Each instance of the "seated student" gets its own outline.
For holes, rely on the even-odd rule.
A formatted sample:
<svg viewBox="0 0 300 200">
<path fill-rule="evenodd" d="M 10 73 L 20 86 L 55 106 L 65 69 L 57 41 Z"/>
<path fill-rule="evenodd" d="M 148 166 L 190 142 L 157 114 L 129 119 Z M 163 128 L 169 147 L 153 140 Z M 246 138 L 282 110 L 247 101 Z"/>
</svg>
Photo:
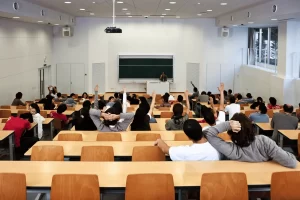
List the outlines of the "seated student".
<svg viewBox="0 0 300 200">
<path fill-rule="evenodd" d="M 44 107 L 44 110 L 54 110 L 55 106 L 54 101 L 54 97 L 50 96 L 52 95 L 47 95 L 45 99 L 40 100 L 39 104 L 40 103 L 43 103 Z"/>
<path fill-rule="evenodd" d="M 76 103 L 74 99 L 76 99 L 76 97 L 74 93 L 71 93 L 71 94 L 66 100 L 64 103 L 68 106 L 72 107 L 76 105 L 77 103 L 77 101 Z"/>
<path fill-rule="evenodd" d="M 92 131 L 98 130 L 94 123 L 89 114 L 89 113 L 91 106 L 91 102 L 87 100 L 83 102 L 83 106 L 79 113 L 80 114 L 76 116 L 74 122 L 75 120 L 75 130 Z"/>
<path fill-rule="evenodd" d="M 264 104 L 260 104 L 259 107 L 259 112 L 254 113 L 250 114 L 249 118 L 252 122 L 257 123 L 269 123 L 269 116 L 267 114 L 267 109 L 265 105 Z"/>
<path fill-rule="evenodd" d="M 163 102 L 158 106 L 156 106 L 156 108 L 163 107 L 171 107 L 171 104 L 169 102 L 169 96 L 171 96 L 167 93 L 165 93 L 162 97 Z"/>
<path fill-rule="evenodd" d="M 254 101 L 253 97 L 252 97 L 251 93 L 247 93 L 246 96 L 247 98 L 242 99 L 243 102 L 248 103 L 253 103 Z"/>
<path fill-rule="evenodd" d="M 205 122 L 209 124 L 209 126 L 202 128 L 203 131 L 210 127 L 220 123 L 225 122 L 226 118 L 224 110 L 224 85 L 222 82 L 218 88 L 218 89 L 220 93 L 220 100 L 219 111 L 216 111 L 214 105 L 213 100 L 214 99 L 210 97 L 210 102 L 211 108 L 207 108 L 206 106 L 202 106 L 201 112 L 204 117 Z"/>
<path fill-rule="evenodd" d="M 233 97 L 235 96 L 232 94 L 232 90 L 230 88 L 228 91 L 228 94 L 226 98 L 225 98 L 228 102 L 232 96 Z"/>
<path fill-rule="evenodd" d="M 192 99 L 197 99 L 199 96 L 199 92 L 197 87 L 195 87 L 195 86 L 191 81 L 191 83 L 193 87 L 193 94 L 189 95 L 189 96 L 188 100 L 189 98 L 190 107 L 192 107 L 192 102 L 193 104 Z"/>
<path fill-rule="evenodd" d="M 283 107 L 284 113 L 274 113 L 271 123 L 271 127 L 275 130 L 273 132 L 272 139 L 275 141 L 277 141 L 278 137 L 278 130 L 294 130 L 298 128 L 298 118 L 294 116 L 292 116 L 293 110 L 294 109 L 292 105 L 287 105 L 286 103 Z"/>
<path fill-rule="evenodd" d="M 220 154 L 215 148 L 211 146 L 211 145 L 204 136 L 202 132 L 202 128 L 201 127 L 197 121 L 192 119 L 188 119 L 190 120 L 185 121 L 183 127 L 183 129 L 188 138 L 193 141 L 193 145 L 179 146 L 169 147 L 163 140 L 159 139 L 156 141 L 154 145 L 159 147 L 164 153 L 170 155 L 171 160 L 174 161 L 195 161 L 208 160 L 220 160 L 221 155 Z"/>
<path fill-rule="evenodd" d="M 277 106 L 277 102 L 276 98 L 272 97 L 270 97 L 269 100 L 269 104 L 267 106 L 268 109 L 281 109 L 281 108 L 278 104 Z"/>
<path fill-rule="evenodd" d="M 139 99 L 138 99 L 136 94 L 133 94 L 131 99 L 130 102 L 131 105 L 139 105 Z"/>
<path fill-rule="evenodd" d="M 148 111 L 146 107 L 141 106 L 136 110 L 133 121 L 131 124 L 131 131 L 151 131 L 150 124 L 149 125 L 152 113 L 154 107 L 155 101 L 152 101 L 150 108 Z M 155 99 L 156 95 L 155 92 L 153 92 L 152 97 L 152 99 Z"/>
<path fill-rule="evenodd" d="M 22 97 L 23 94 L 20 92 L 19 91 L 16 95 L 16 97 L 13 101 L 11 105 L 14 106 L 26 106 L 26 104 L 21 101 Z"/>
<path fill-rule="evenodd" d="M 134 116 L 134 113 L 126 113 L 127 106 L 126 103 L 127 99 L 126 92 L 124 92 L 123 100 L 124 104 L 123 103 L 123 110 L 122 105 L 121 106 L 120 102 L 116 102 L 112 107 L 108 109 L 104 112 L 97 110 L 98 100 L 98 85 L 94 88 L 95 94 L 95 101 L 94 105 L 95 105 L 94 109 L 90 109 L 90 116 L 94 123 L 97 128 L 98 131 L 105 132 L 111 132 L 126 131 L 129 125 L 132 121 Z M 102 117 L 103 121 L 100 120 L 100 117 Z M 121 113 L 122 111 L 124 112 L 125 113 Z"/>
<path fill-rule="evenodd" d="M 63 98 L 61 93 L 57 93 L 57 98 L 54 98 L 54 101 L 57 102 L 62 102 L 66 100 L 67 99 Z"/>
<path fill-rule="evenodd" d="M 257 98 L 256 102 L 260 103 L 264 103 L 263 99 L 261 98 L 263 97 L 257 97 Z"/>
<path fill-rule="evenodd" d="M 121 94 L 117 92 L 115 93 L 114 94 L 115 101 L 120 101 L 121 102 L 119 97 L 120 95 Z"/>
<path fill-rule="evenodd" d="M 15 142 L 14 140 L 17 161 L 18 160 L 22 157 L 23 157 L 24 153 L 28 151 L 39 139 L 35 137 L 30 136 L 25 132 L 27 131 L 31 128 L 31 124 L 33 121 L 32 115 L 29 113 L 24 113 L 26 114 L 21 114 L 20 117 L 10 117 L 6 123 L 3 129 L 4 130 L 13 130 L 14 132 L 14 136 Z"/>
<path fill-rule="evenodd" d="M 236 100 L 236 104 L 245 104 L 245 102 L 243 102 L 242 98 L 243 100 L 243 98 L 241 94 L 238 94 Z"/>
<path fill-rule="evenodd" d="M 296 168 L 298 162 L 294 155 L 285 151 L 277 145 L 274 141 L 267 137 L 263 135 L 259 135 L 255 136 L 254 129 L 252 123 L 248 117 L 241 113 L 237 113 L 232 117 L 232 121 L 219 124 L 204 131 L 204 135 L 205 135 L 208 141 L 217 151 L 221 153 L 229 159 L 234 160 L 245 162 L 264 162 L 272 160 L 277 162 L 282 165 L 286 167 L 292 168 Z M 218 137 L 218 134 L 226 131 L 231 138 L 232 142 L 229 143 Z"/>
<path fill-rule="evenodd" d="M 80 102 L 82 102 L 82 103 L 86 101 L 87 100 L 89 100 L 89 97 L 87 93 L 85 92 L 84 92 L 81 97 Z"/>
<path fill-rule="evenodd" d="M 32 103 L 30 106 L 30 113 L 32 114 L 33 120 L 34 122 L 38 124 L 38 138 L 41 139 L 43 135 L 43 123 L 45 120 L 45 118 L 44 117 L 40 115 L 40 110 L 39 106 L 35 103 Z"/>
<path fill-rule="evenodd" d="M 213 104 L 219 104 L 219 103 L 218 99 L 217 101 L 215 95 L 210 95 L 210 98 L 212 98 L 213 102 Z M 210 100 L 209 100 L 208 104 L 210 104 Z M 223 102 L 224 104 L 224 101 Z"/>
<path fill-rule="evenodd" d="M 229 113 L 229 119 L 231 119 L 235 113 L 239 113 L 240 111 L 240 105 L 235 103 L 236 100 L 234 96 L 230 98 L 230 105 L 227 105 L 225 108 L 225 112 Z"/>
<path fill-rule="evenodd" d="M 173 114 L 174 114 L 172 118 L 166 122 L 165 126 L 166 130 L 183 130 L 183 125 L 185 121 L 189 119 L 190 106 L 188 102 L 187 104 L 187 110 L 185 115 L 183 117 L 183 105 L 179 104 L 175 104 L 173 107 Z M 186 91 L 185 94 L 185 98 L 188 99 L 188 91 Z"/>
<path fill-rule="evenodd" d="M 227 102 L 226 97 L 227 99 L 228 94 L 226 90 L 225 89 L 223 93 L 224 93 L 225 104 Z"/>
<path fill-rule="evenodd" d="M 198 102 L 202 103 L 200 102 L 204 103 L 202 102 L 208 102 L 209 101 L 209 97 L 206 93 L 205 91 L 202 91 L 200 96 L 198 97 L 197 102 Z"/>
<path fill-rule="evenodd" d="M 115 98 L 112 96 L 110 96 L 106 105 L 107 109 L 108 108 L 112 107 L 115 103 Z"/>
<path fill-rule="evenodd" d="M 207 94 L 209 97 L 213 94 L 209 91 L 208 90 Z"/>
<path fill-rule="evenodd" d="M 178 95 L 177 99 L 177 103 L 181 104 L 182 106 L 183 104 L 183 96 L 182 95 Z"/>
<path fill-rule="evenodd" d="M 48 87 L 49 95 L 50 95 L 54 98 L 57 98 L 57 87 L 55 86 L 50 86 Z"/>
<path fill-rule="evenodd" d="M 59 119 L 65 123 L 65 124 L 69 124 L 69 122 L 73 119 L 71 118 L 68 119 L 66 115 L 62 113 L 64 112 L 68 109 L 67 108 L 66 104 L 60 104 L 57 109 L 57 111 L 51 111 L 50 114 L 51 118 L 58 119 Z"/>
</svg>

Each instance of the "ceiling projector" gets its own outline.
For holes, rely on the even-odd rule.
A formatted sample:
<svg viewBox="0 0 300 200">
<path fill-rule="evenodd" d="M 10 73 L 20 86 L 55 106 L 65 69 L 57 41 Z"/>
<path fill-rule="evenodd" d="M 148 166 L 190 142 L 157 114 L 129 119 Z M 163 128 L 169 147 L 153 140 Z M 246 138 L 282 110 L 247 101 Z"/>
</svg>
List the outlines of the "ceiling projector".
<svg viewBox="0 0 300 200">
<path fill-rule="evenodd" d="M 106 33 L 122 33 L 122 29 L 115 27 L 107 27 L 105 30 Z"/>
</svg>

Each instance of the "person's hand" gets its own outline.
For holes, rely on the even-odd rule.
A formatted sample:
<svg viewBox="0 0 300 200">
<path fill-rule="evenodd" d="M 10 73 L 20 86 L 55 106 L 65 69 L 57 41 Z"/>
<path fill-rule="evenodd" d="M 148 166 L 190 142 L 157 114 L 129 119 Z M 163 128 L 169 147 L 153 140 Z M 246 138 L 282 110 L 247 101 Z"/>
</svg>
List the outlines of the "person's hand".
<svg viewBox="0 0 300 200">
<path fill-rule="evenodd" d="M 106 113 L 101 113 L 101 117 L 105 120 L 110 120 L 110 115 Z"/>
<path fill-rule="evenodd" d="M 156 95 L 156 92 L 154 90 L 152 93 L 152 97 L 153 99 Z"/>
<path fill-rule="evenodd" d="M 157 139 L 154 143 L 154 146 L 158 146 L 159 147 L 161 142 L 163 141 L 161 139 Z"/>
<path fill-rule="evenodd" d="M 192 80 L 191 83 L 192 84 L 193 84 Z"/>
<path fill-rule="evenodd" d="M 222 92 L 224 91 L 224 83 L 221 83 L 219 87 L 218 88 L 219 91 Z"/>
<path fill-rule="evenodd" d="M 99 86 L 97 84 L 94 89 L 95 92 L 98 92 Z"/>
<path fill-rule="evenodd" d="M 185 93 L 186 96 L 190 95 L 189 94 L 188 90 L 186 90 Z"/>
<path fill-rule="evenodd" d="M 119 115 L 111 114 L 110 117 L 111 121 L 118 120 L 119 119 Z"/>
<path fill-rule="evenodd" d="M 241 126 L 240 122 L 232 120 L 230 122 L 231 130 L 235 133 L 239 133 L 237 132 L 241 131 Z"/>
</svg>

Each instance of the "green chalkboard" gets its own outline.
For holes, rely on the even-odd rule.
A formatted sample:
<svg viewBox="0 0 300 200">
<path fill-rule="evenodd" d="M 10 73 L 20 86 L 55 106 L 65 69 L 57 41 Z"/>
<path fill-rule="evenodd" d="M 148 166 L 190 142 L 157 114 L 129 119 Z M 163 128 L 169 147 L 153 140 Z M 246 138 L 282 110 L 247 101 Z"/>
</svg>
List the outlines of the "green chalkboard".
<svg viewBox="0 0 300 200">
<path fill-rule="evenodd" d="M 155 78 L 159 79 L 159 78 L 163 71 L 171 80 L 173 77 L 173 58 L 120 58 L 119 61 L 119 79 L 151 79 Z"/>
</svg>

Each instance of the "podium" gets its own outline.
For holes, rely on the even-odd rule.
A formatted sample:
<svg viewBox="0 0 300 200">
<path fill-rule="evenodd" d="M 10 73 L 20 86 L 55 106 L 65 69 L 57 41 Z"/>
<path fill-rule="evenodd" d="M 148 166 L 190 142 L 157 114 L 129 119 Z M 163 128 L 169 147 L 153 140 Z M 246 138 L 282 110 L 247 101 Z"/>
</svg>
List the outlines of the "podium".
<svg viewBox="0 0 300 200">
<path fill-rule="evenodd" d="M 169 93 L 170 91 L 170 84 L 169 82 L 153 81 L 147 81 L 147 94 L 152 95 L 153 90 L 154 92 L 155 90 L 156 94 L 160 94 L 162 95 L 166 93 L 166 92 Z"/>
</svg>

